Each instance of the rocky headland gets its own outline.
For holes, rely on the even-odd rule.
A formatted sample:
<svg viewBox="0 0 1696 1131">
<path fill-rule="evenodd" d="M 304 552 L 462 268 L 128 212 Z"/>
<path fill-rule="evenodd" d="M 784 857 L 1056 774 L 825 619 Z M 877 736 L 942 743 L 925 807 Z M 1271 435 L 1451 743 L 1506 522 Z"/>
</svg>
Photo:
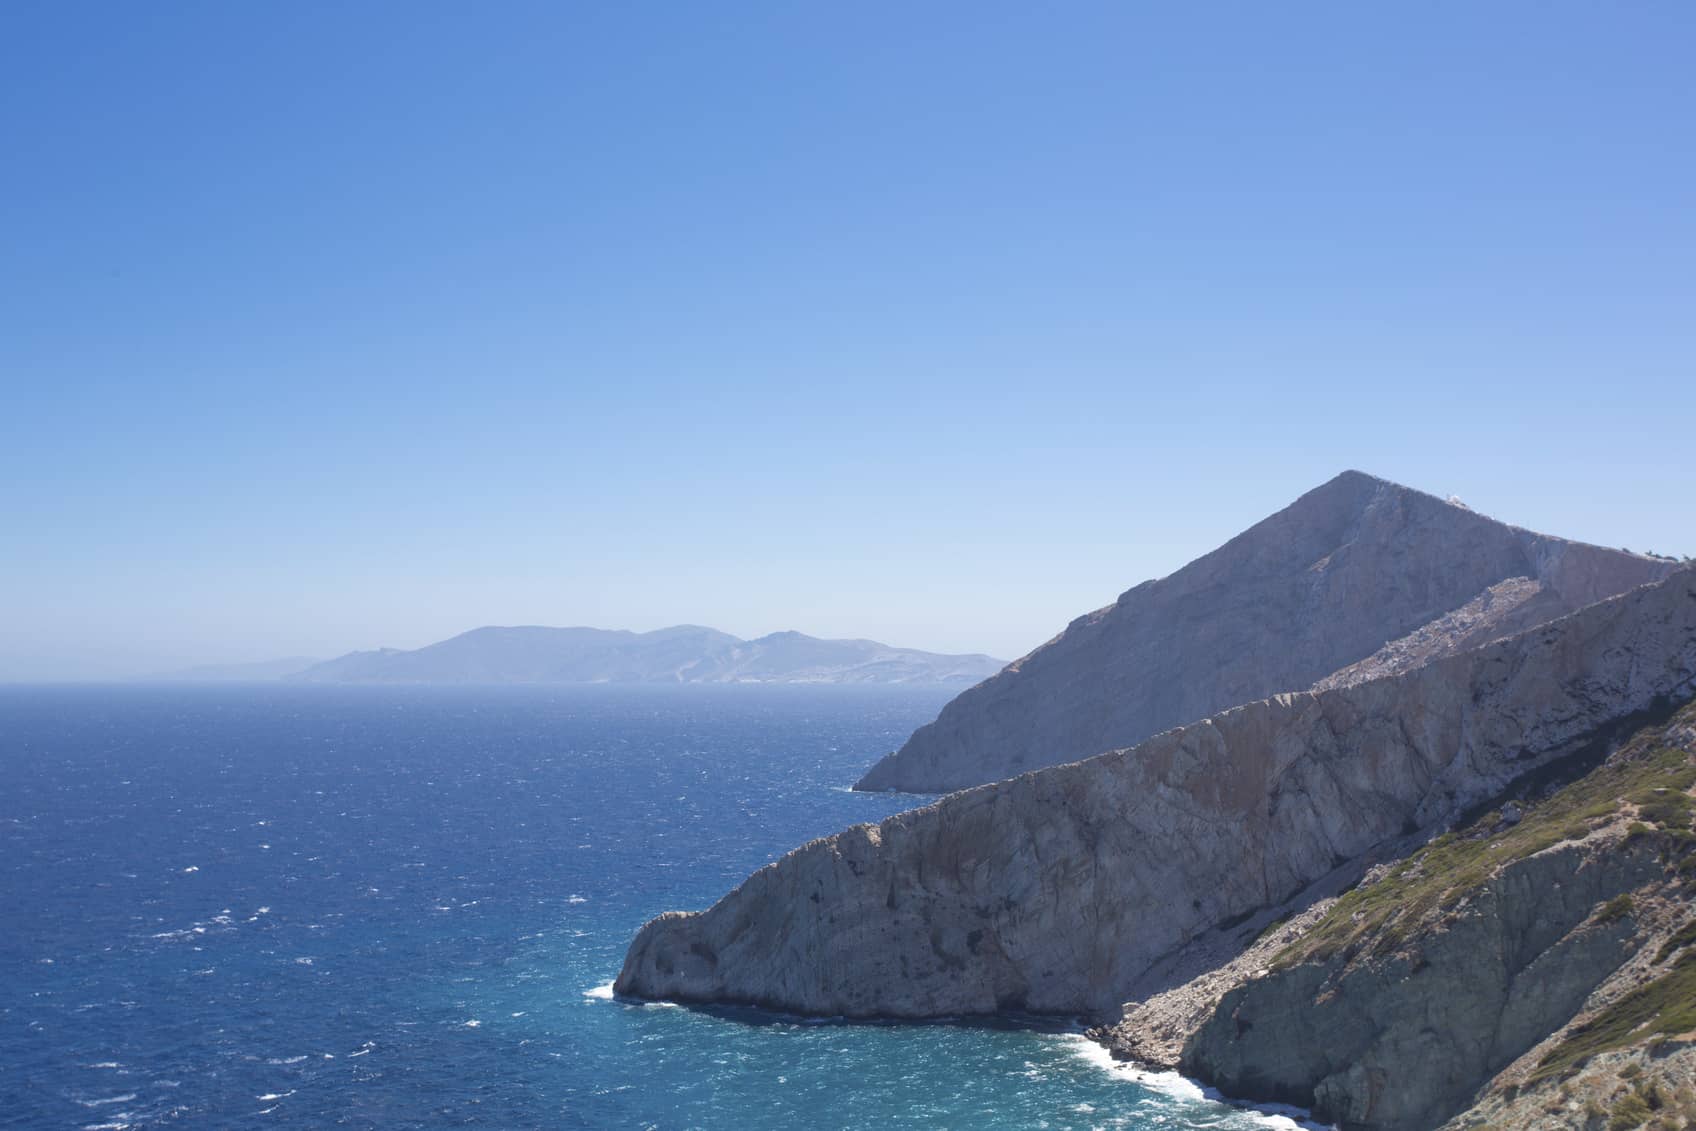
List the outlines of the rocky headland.
<svg viewBox="0 0 1696 1131">
<path fill-rule="evenodd" d="M 1696 570 L 1534 536 L 1363 476 L 1329 483 L 1350 506 L 1366 488 L 1372 511 L 1432 514 L 1415 528 L 1463 531 L 1462 548 L 1496 546 L 1500 530 L 1538 546 L 1537 561 L 1509 560 L 1442 587 L 1441 611 L 1382 620 L 1380 638 L 1306 660 L 1307 686 L 1209 713 L 1129 746 L 955 793 L 931 805 L 810 843 L 757 872 L 707 911 L 663 914 L 638 932 L 615 985 L 619 995 L 703 1003 L 738 1003 L 819 1016 L 916 1018 L 1036 1012 L 1086 1018 L 1116 1055 L 1189 1073 L 1241 1099 L 1295 1103 L 1351 1131 L 1412 1131 L 1435 1127 L 1676 1127 L 1696 1109 L 1696 925 L 1692 925 L 1696 797 Z M 1424 571 L 1442 555 L 1362 546 L 1357 537 L 1333 552 Z M 1410 588 L 1366 573 L 1348 582 L 1381 595 Z M 1581 600 L 1641 574 L 1648 580 L 1597 600 Z M 1235 627 L 1174 645 L 1208 649 Z"/>
</svg>

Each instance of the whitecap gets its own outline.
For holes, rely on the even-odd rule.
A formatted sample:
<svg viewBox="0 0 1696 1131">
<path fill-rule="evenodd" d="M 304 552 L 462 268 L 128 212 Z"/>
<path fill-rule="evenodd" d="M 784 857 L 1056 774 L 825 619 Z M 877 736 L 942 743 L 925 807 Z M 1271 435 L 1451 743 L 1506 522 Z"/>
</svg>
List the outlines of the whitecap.
<svg viewBox="0 0 1696 1131">
<path fill-rule="evenodd" d="M 305 1054 L 295 1056 L 286 1058 L 267 1058 L 266 1063 L 272 1065 L 291 1065 L 299 1063 L 307 1059 Z"/>
<path fill-rule="evenodd" d="M 1106 1048 L 1081 1034 L 1064 1034 L 1061 1039 L 1067 1042 L 1072 1052 L 1091 1064 L 1117 1077 L 1132 1081 L 1171 1100 L 1192 1103 L 1207 1101 L 1230 1104 L 1255 1121 L 1255 1125 L 1274 1131 L 1333 1131 L 1329 1126 L 1313 1120 L 1308 1111 L 1282 1104 L 1246 1105 L 1227 1100 L 1219 1093 L 1175 1072 L 1144 1069 L 1131 1063 L 1115 1060 Z"/>
<path fill-rule="evenodd" d="M 375 1046 L 375 1042 L 367 1041 L 357 1050 L 346 1054 L 349 1058 L 367 1055 Z"/>
<path fill-rule="evenodd" d="M 77 1102 L 82 1106 L 90 1108 L 128 1102 L 138 1098 L 135 1092 L 115 1096 L 89 1100 L 78 1100 Z"/>
<path fill-rule="evenodd" d="M 591 988 L 583 992 L 583 997 L 598 1000 L 612 1000 L 614 995 L 614 982 L 611 981 Z"/>
<path fill-rule="evenodd" d="M 314 959 L 310 957 L 298 957 L 294 959 L 294 963 L 299 965 L 310 966 L 314 964 Z"/>
<path fill-rule="evenodd" d="M 268 1093 L 256 1096 L 256 1100 L 263 1102 L 268 1102 L 282 1099 L 294 1095 L 294 1089 L 284 1093 Z"/>
<path fill-rule="evenodd" d="M 182 874 L 191 874 L 200 871 L 199 866 L 192 865 L 182 869 Z"/>
<path fill-rule="evenodd" d="M 582 904 L 588 902 L 586 898 L 576 894 L 574 894 L 565 901 L 569 904 Z"/>
<path fill-rule="evenodd" d="M 480 1020 L 474 1019 L 469 1019 L 463 1022 L 463 1027 L 475 1029 L 480 1027 L 482 1023 Z"/>
</svg>

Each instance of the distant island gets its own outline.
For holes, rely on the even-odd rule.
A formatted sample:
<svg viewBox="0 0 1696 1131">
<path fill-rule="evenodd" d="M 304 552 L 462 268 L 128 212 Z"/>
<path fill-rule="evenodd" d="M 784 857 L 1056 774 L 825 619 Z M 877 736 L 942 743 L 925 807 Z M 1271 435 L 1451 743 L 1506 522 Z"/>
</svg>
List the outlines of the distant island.
<svg viewBox="0 0 1696 1131">
<path fill-rule="evenodd" d="M 787 630 L 747 640 L 708 627 L 682 625 L 645 632 L 574 627 L 482 627 L 415 650 L 386 648 L 355 652 L 327 661 L 285 661 L 188 669 L 167 678 L 186 681 L 257 679 L 303 683 L 524 684 L 658 684 L 687 683 L 972 685 L 998 672 L 1005 662 L 982 654 L 948 655 L 895 647 L 864 639 L 830 640 Z"/>
</svg>

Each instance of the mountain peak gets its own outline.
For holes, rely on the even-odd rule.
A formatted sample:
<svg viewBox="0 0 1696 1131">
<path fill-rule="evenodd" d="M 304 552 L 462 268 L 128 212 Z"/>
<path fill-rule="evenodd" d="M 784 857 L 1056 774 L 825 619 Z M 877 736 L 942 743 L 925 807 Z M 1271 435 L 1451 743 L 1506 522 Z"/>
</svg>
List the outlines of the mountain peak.
<svg viewBox="0 0 1696 1131">
<path fill-rule="evenodd" d="M 1113 605 L 1074 620 L 1059 636 L 959 697 L 861 780 L 860 788 L 946 792 L 1127 746 L 1232 706 L 1336 679 L 1351 681 L 1400 671 L 1556 618 L 1667 575 L 1677 564 L 1550 537 L 1506 524 L 1432 495 L 1351 468 L 1179 570 L 1126 591 Z"/>
</svg>

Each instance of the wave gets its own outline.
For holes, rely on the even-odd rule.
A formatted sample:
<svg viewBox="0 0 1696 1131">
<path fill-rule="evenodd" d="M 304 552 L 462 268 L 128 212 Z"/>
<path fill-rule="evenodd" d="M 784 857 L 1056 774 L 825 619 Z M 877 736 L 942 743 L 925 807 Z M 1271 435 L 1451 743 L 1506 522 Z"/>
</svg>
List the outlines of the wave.
<svg viewBox="0 0 1696 1131">
<path fill-rule="evenodd" d="M 1107 1048 L 1081 1034 L 1065 1034 L 1060 1037 L 1075 1055 L 1092 1065 L 1116 1077 L 1131 1081 L 1172 1101 L 1196 1103 L 1209 1101 L 1231 1105 L 1254 1121 L 1253 1126 L 1280 1131 L 1335 1131 L 1332 1127 L 1314 1120 L 1309 1112 L 1293 1106 L 1277 1104 L 1247 1104 L 1228 1099 L 1215 1090 L 1173 1071 L 1152 1070 L 1114 1059 Z"/>
<path fill-rule="evenodd" d="M 128 1102 L 137 1099 L 137 1093 L 129 1093 L 115 1096 L 89 1100 L 78 1100 L 79 1105 L 90 1108 Z"/>
<path fill-rule="evenodd" d="M 609 981 L 603 984 L 595 986 L 583 992 L 582 996 L 589 999 L 602 1000 L 612 1000 L 614 996 L 613 988 L 615 982 Z"/>
</svg>

